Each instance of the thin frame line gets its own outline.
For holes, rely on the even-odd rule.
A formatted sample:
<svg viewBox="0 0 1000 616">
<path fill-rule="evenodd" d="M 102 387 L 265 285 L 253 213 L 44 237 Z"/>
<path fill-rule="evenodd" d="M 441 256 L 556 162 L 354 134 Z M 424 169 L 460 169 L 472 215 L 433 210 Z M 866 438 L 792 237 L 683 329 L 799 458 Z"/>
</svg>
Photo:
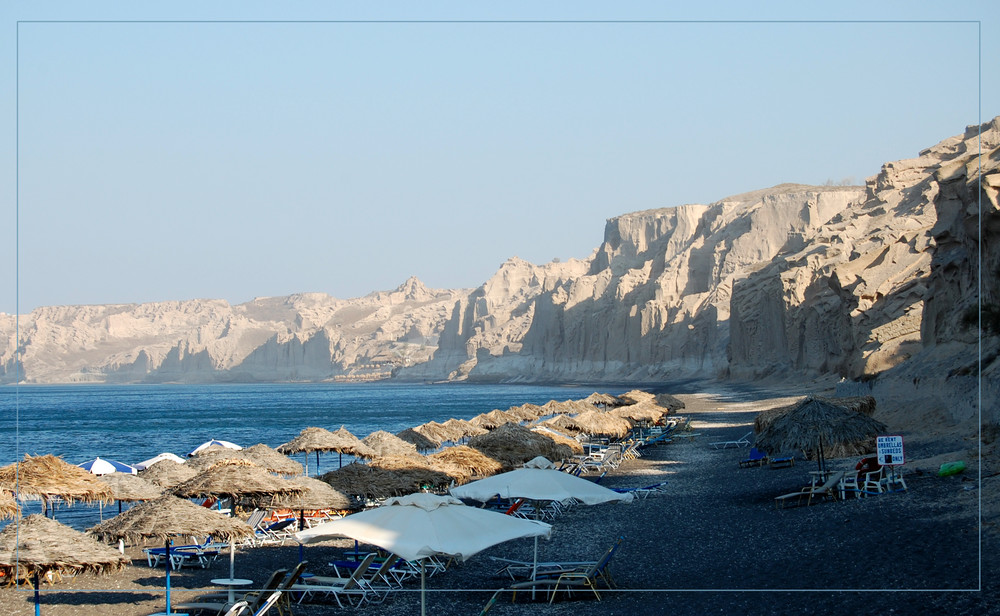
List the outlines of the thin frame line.
<svg viewBox="0 0 1000 616">
<path fill-rule="evenodd" d="M 15 346 L 15 460 L 20 461 L 19 425 L 20 353 L 19 240 L 19 126 L 19 70 L 20 24 L 29 24 L 419 24 L 595 24 L 652 25 L 673 24 L 683 25 L 700 24 L 947 24 L 976 24 L 978 52 L 978 152 L 979 174 L 977 181 L 978 219 L 978 299 L 979 317 L 977 397 L 978 401 L 978 450 L 982 460 L 982 234 L 982 20 L 16 20 L 15 77 Z M 978 491 L 978 589 L 951 589 L 929 590 L 907 589 L 798 589 L 632 589 L 627 592 L 981 592 L 983 575 L 982 552 L 982 490 Z M 15 487 L 19 489 L 18 466 L 15 466 Z M 979 484 L 982 484 L 982 464 L 979 469 Z M 19 518 L 15 523 L 19 532 Z"/>
</svg>

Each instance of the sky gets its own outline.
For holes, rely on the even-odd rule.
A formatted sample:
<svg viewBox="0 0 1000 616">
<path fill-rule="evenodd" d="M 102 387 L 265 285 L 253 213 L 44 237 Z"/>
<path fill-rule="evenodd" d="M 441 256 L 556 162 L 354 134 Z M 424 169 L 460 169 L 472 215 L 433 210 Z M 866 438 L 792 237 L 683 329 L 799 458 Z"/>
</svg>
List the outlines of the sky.
<svg viewBox="0 0 1000 616">
<path fill-rule="evenodd" d="M 888 161 L 916 157 L 920 150 L 1000 114 L 1000 7 L 985 1 L 944 8 L 927 3 L 754 3 L 710 1 L 688 6 L 656 2 L 366 3 L 160 2 L 13 2 L 0 5 L 0 312 L 24 314 L 40 306 L 145 302 L 213 298 L 237 304 L 259 297 L 318 291 L 345 299 L 395 287 L 413 275 L 432 288 L 477 288 L 513 255 L 535 263 L 588 257 L 601 243 L 606 219 L 634 211 L 716 200 L 781 183 L 862 183 Z"/>
</svg>

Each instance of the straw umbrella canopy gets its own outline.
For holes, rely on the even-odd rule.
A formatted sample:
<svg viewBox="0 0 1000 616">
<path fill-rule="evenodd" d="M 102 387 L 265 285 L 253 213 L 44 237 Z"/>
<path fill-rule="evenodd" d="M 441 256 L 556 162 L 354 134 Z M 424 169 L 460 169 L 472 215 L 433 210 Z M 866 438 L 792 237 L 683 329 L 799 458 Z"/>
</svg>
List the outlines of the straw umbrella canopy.
<svg viewBox="0 0 1000 616">
<path fill-rule="evenodd" d="M 318 478 L 336 489 L 361 499 L 380 499 L 395 495 L 404 495 L 419 491 L 420 483 L 408 474 L 402 471 L 383 468 L 367 464 L 362 464 L 355 462 L 336 470 L 324 474 Z"/>
<path fill-rule="evenodd" d="M 223 448 L 209 450 L 192 458 L 187 464 L 197 471 L 202 471 L 220 462 L 231 460 L 243 460 L 277 474 L 291 476 L 302 475 L 304 466 L 264 444 L 257 444 L 237 451 Z"/>
<path fill-rule="evenodd" d="M 292 484 L 300 488 L 302 492 L 281 494 L 275 496 L 265 502 L 260 502 L 262 507 L 289 509 L 302 512 L 329 509 L 342 511 L 356 508 L 354 503 L 350 497 L 323 481 L 312 477 L 300 476 L 287 480 Z"/>
<path fill-rule="evenodd" d="M 201 537 L 210 536 L 229 543 L 253 536 L 253 530 L 242 520 L 229 517 L 170 494 L 166 494 L 156 499 L 142 503 L 109 520 L 89 529 L 88 533 L 106 542 L 122 540 L 133 544 L 148 540 L 159 540 L 165 544 L 167 554 L 165 571 L 166 601 L 166 613 L 171 613 L 170 583 L 170 541 L 177 537 Z"/>
<path fill-rule="evenodd" d="M 861 396 L 857 397 L 829 398 L 813 397 L 816 399 L 856 411 L 870 417 L 874 415 L 876 408 L 876 402 L 873 396 Z M 802 400 L 798 402 L 761 411 L 754 420 L 754 432 L 760 433 L 776 418 L 788 412 L 798 405 Z"/>
<path fill-rule="evenodd" d="M 558 444 L 568 446 L 574 454 L 584 454 L 584 448 L 582 444 L 570 435 L 558 429 L 545 425 L 539 425 L 531 427 L 532 432 L 540 434 L 551 439 Z"/>
<path fill-rule="evenodd" d="M 460 437 L 455 430 L 450 429 L 443 424 L 434 421 L 430 421 L 412 428 L 413 431 L 423 436 L 429 440 L 438 442 L 439 444 L 448 441 L 456 440 Z M 397 435 L 403 438 L 399 433 Z"/>
<path fill-rule="evenodd" d="M 495 429 L 507 423 L 518 423 L 522 420 L 515 415 L 496 409 L 486 413 L 478 415 L 469 420 L 473 425 L 489 430 Z"/>
<path fill-rule="evenodd" d="M 451 481 L 451 477 L 442 471 L 434 469 L 428 459 L 423 456 L 378 456 L 369 461 L 369 465 L 396 473 L 402 480 L 409 481 L 415 492 L 427 487 L 444 485 L 447 486 Z"/>
<path fill-rule="evenodd" d="M 856 411 L 816 398 L 807 398 L 773 419 L 756 437 L 756 446 L 771 454 L 787 451 L 801 450 L 816 452 L 820 470 L 825 468 L 825 451 L 840 446 L 861 443 L 867 444 L 887 428 L 885 424 Z"/>
<path fill-rule="evenodd" d="M 620 405 L 622 403 L 617 396 L 595 392 L 584 398 L 584 401 L 594 406 L 600 406 L 611 407 Z"/>
<path fill-rule="evenodd" d="M 334 432 L 318 427 L 307 427 L 301 431 L 299 435 L 290 441 L 279 446 L 278 451 L 285 454 L 296 453 L 306 453 L 307 466 L 308 464 L 308 452 L 316 452 L 317 458 L 317 473 L 319 466 L 319 452 L 337 452 L 340 456 L 340 465 L 342 465 L 342 453 L 356 455 L 367 453 L 367 448 L 358 438 L 342 427 L 338 431 Z M 308 475 L 308 466 L 306 471 Z"/>
<path fill-rule="evenodd" d="M 131 561 L 117 550 L 101 543 L 92 538 L 61 523 L 38 514 L 26 516 L 18 525 L 10 524 L 0 534 L 0 568 L 10 580 L 37 575 L 41 577 L 50 572 L 73 574 L 89 572 L 98 574 L 115 572 L 123 569 Z"/>
<path fill-rule="evenodd" d="M 616 416 L 635 421 L 646 421 L 655 422 L 660 420 L 669 410 L 654 404 L 643 403 L 639 404 L 619 407 L 607 412 L 608 415 Z"/>
<path fill-rule="evenodd" d="M 632 428 L 632 422 L 625 418 L 607 413 L 591 410 L 570 417 L 572 423 L 582 432 L 591 435 L 602 435 L 619 438 L 628 434 Z"/>
<path fill-rule="evenodd" d="M 636 404 L 644 402 L 650 402 L 655 401 L 656 395 L 651 393 L 639 390 L 632 390 L 619 396 L 620 403 L 629 404 Z"/>
<path fill-rule="evenodd" d="M 288 480 L 275 476 L 263 468 L 244 460 L 224 460 L 201 472 L 190 479 L 178 485 L 171 490 L 173 494 L 184 498 L 207 497 L 238 499 L 242 497 L 272 497 L 279 494 L 298 493 L 303 491 Z"/>
<path fill-rule="evenodd" d="M 98 574 L 109 574 L 123 569 L 131 561 L 118 551 L 100 543 L 92 538 L 54 520 L 36 514 L 27 517 L 18 524 L 9 524 L 0 534 L 0 569 L 8 580 L 18 580 L 24 578 L 32 578 L 34 583 L 35 614 L 40 614 L 39 579 L 51 572 L 73 574 L 88 572 Z"/>
<path fill-rule="evenodd" d="M 472 437 L 488 433 L 487 429 L 477 426 L 470 421 L 455 418 L 451 418 L 440 424 L 457 435 L 458 438 L 450 439 L 454 441 L 466 437 Z"/>
<path fill-rule="evenodd" d="M 139 472 L 138 476 L 162 487 L 169 489 L 195 476 L 198 472 L 194 467 L 190 466 L 186 463 L 178 463 L 168 459 L 164 459 Z"/>
<path fill-rule="evenodd" d="M 19 499 L 41 498 L 43 505 L 47 511 L 49 501 L 54 498 L 60 499 L 69 504 L 79 501 L 85 503 L 108 503 L 112 501 L 110 488 L 94 475 L 83 469 L 68 463 L 53 455 L 33 456 L 26 454 L 23 460 L 0 468 L 0 488 L 10 491 Z"/>
<path fill-rule="evenodd" d="M 469 446 L 502 463 L 505 468 L 514 468 L 538 456 L 542 456 L 552 460 L 561 460 L 571 457 L 573 453 L 570 447 L 556 443 L 553 439 L 516 424 L 508 423 L 484 435 L 473 437 L 469 442 Z"/>
<path fill-rule="evenodd" d="M 430 438 L 424 434 L 415 430 L 414 428 L 408 428 L 397 433 L 396 436 L 405 441 L 414 445 L 418 451 L 430 451 L 439 448 L 442 442 L 438 440 Z"/>
<path fill-rule="evenodd" d="M 523 406 L 513 406 L 503 411 L 505 414 L 513 417 L 520 421 L 530 421 L 538 418 L 538 414 L 537 410 L 530 409 Z"/>
<path fill-rule="evenodd" d="M 122 510 L 121 502 L 134 502 L 152 500 L 159 497 L 163 494 L 164 488 L 145 479 L 134 475 L 115 473 L 114 474 L 104 475 L 99 478 L 102 482 L 107 484 L 111 488 L 113 497 L 119 504 L 119 514 Z"/>
<path fill-rule="evenodd" d="M 502 467 L 501 463 L 487 456 L 478 450 L 464 445 L 449 447 L 440 452 L 428 456 L 428 461 L 433 469 L 446 473 L 460 483 L 464 483 L 477 476 L 488 476 L 501 471 Z"/>
<path fill-rule="evenodd" d="M 380 430 L 367 436 L 362 442 L 374 451 L 376 456 L 419 456 L 416 446 L 386 431 Z"/>
<path fill-rule="evenodd" d="M 6 490 L 0 490 L 0 519 L 10 518 L 12 519 L 20 516 L 20 509 L 12 493 Z"/>
</svg>

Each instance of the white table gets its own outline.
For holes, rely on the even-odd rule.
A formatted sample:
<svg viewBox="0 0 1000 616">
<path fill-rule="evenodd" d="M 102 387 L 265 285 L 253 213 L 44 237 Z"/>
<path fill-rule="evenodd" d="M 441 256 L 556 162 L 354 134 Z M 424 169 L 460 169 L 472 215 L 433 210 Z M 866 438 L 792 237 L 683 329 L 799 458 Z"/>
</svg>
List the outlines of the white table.
<svg viewBox="0 0 1000 616">
<path fill-rule="evenodd" d="M 253 584 L 253 581 L 249 579 L 235 578 L 219 578 L 211 580 L 211 583 L 216 585 L 228 587 L 228 600 L 230 604 L 235 603 L 235 587 L 240 586 L 249 586 Z"/>
</svg>

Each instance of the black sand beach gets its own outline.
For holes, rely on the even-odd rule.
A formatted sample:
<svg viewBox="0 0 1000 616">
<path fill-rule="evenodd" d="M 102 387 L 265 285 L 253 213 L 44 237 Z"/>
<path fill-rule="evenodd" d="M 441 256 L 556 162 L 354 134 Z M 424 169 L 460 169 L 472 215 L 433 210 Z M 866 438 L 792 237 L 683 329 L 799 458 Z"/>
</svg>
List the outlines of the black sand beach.
<svg viewBox="0 0 1000 616">
<path fill-rule="evenodd" d="M 934 437 L 915 437 L 908 441 L 905 492 L 777 510 L 772 497 L 802 488 L 816 463 L 799 459 L 791 468 L 738 468 L 748 449 L 714 450 L 708 443 L 742 436 L 749 430 L 757 411 L 787 402 L 781 399 L 749 402 L 720 395 L 681 395 L 697 436 L 646 449 L 641 458 L 627 462 L 601 480 L 608 487 L 638 487 L 666 480 L 664 491 L 628 505 L 576 506 L 555 519 L 552 539 L 539 542 L 541 560 L 594 560 L 621 535 L 625 541 L 610 565 L 619 589 L 601 592 L 601 602 L 584 594 L 552 604 L 528 601 L 523 591 L 512 604 L 510 592 L 502 592 L 488 612 L 492 615 L 535 614 L 615 615 L 622 614 L 997 614 L 997 532 L 992 512 L 979 524 L 980 490 L 986 488 L 985 500 L 996 494 L 987 471 L 980 486 L 975 460 L 963 476 L 937 477 L 929 460 L 948 448 Z M 42 613 L 57 616 L 92 614 L 135 616 L 163 610 L 163 569 L 149 569 L 139 549 L 130 549 L 134 566 L 107 578 L 84 575 L 44 588 Z M 509 583 L 490 556 L 530 560 L 532 541 L 519 540 L 498 545 L 427 580 L 428 614 L 480 614 L 496 591 Z M 302 616 L 355 612 L 374 614 L 419 614 L 419 581 L 411 581 L 406 591 L 393 594 L 383 603 L 343 609 L 334 604 L 293 606 L 294 614 Z M 263 582 L 275 568 L 292 566 L 298 561 L 298 546 L 245 549 L 236 555 L 236 575 Z M 215 589 L 208 580 L 228 575 L 228 562 L 222 558 L 207 570 L 185 568 L 173 575 L 175 604 L 197 595 L 191 589 Z M 311 572 L 322 573 L 350 542 L 338 540 L 306 547 Z M 33 614 L 31 592 L 0 589 L 0 614 Z M 833 460 L 834 469 L 854 468 L 855 458 Z M 954 448 L 975 448 L 975 442 L 958 440 Z"/>
</svg>

